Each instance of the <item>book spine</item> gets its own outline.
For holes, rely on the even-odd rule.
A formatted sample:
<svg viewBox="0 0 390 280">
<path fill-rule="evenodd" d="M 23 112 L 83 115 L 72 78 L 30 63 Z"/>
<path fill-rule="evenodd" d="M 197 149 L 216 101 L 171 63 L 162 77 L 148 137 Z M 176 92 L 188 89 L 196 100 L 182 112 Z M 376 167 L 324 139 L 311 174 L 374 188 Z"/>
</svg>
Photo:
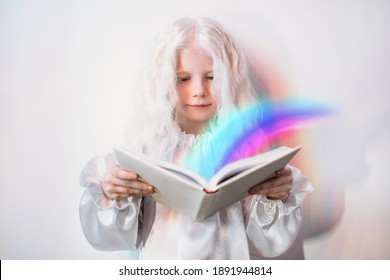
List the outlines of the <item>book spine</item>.
<svg viewBox="0 0 390 280">
<path fill-rule="evenodd" d="M 210 213 L 210 209 L 216 197 L 216 193 L 210 193 L 204 192 L 204 195 L 202 200 L 200 204 L 199 210 L 196 216 L 195 221 L 201 221 L 205 219 L 213 213 Z"/>
</svg>

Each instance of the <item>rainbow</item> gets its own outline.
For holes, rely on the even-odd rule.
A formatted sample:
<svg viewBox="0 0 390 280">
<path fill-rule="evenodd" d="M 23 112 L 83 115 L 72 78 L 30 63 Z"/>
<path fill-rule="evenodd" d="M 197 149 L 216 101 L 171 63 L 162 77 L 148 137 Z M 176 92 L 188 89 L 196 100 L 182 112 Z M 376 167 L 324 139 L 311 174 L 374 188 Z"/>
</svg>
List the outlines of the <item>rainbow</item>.
<svg viewBox="0 0 390 280">
<path fill-rule="evenodd" d="M 244 109 L 238 110 L 226 117 L 219 116 L 217 121 L 207 130 L 210 135 L 210 142 L 206 147 L 202 147 L 203 151 L 194 150 L 189 157 L 185 164 L 186 167 L 195 171 L 207 179 L 209 179 L 224 166 L 229 163 L 248 157 L 252 156 L 262 151 L 272 142 L 282 138 L 286 133 L 294 131 L 300 128 L 303 124 L 315 119 L 329 115 L 336 111 L 334 107 L 326 104 L 308 100 L 300 99 L 289 99 L 278 101 L 268 101 L 261 104 L 255 104 Z"/>
</svg>

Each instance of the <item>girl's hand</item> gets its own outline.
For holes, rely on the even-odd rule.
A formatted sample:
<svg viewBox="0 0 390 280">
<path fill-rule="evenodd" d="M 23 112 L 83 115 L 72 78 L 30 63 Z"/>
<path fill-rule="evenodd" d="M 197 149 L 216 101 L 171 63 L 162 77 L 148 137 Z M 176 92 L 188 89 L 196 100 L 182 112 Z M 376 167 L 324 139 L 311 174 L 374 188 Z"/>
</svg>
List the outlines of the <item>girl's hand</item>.
<svg viewBox="0 0 390 280">
<path fill-rule="evenodd" d="M 116 200 L 127 198 L 131 196 L 140 195 L 150 195 L 154 193 L 154 187 L 147 183 L 140 181 L 137 174 L 127 170 L 123 169 L 116 165 L 114 165 L 108 169 L 102 181 L 102 186 L 105 196 L 111 199 L 118 199 Z"/>
<path fill-rule="evenodd" d="M 277 200 L 279 199 L 283 201 L 287 199 L 288 195 L 292 188 L 293 179 L 291 170 L 288 166 L 276 172 L 274 177 L 264 182 L 254 186 L 249 190 L 249 194 L 252 195 L 257 194 L 266 196 L 268 199 Z"/>
</svg>

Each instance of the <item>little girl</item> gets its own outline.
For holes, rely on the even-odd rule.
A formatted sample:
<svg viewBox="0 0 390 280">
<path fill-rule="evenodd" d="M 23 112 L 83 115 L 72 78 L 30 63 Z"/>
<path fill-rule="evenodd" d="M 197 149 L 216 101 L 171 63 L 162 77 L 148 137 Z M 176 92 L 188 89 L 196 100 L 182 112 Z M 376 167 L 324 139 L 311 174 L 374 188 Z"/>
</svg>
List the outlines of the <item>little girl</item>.
<svg viewBox="0 0 390 280">
<path fill-rule="evenodd" d="M 81 176 L 81 185 L 86 188 L 80 204 L 80 217 L 83 230 L 89 242 L 96 248 L 102 250 L 139 250 L 142 259 L 252 259 L 278 256 L 289 248 L 298 234 L 303 218 L 302 203 L 307 194 L 313 190 L 310 182 L 295 168 L 288 166 L 276 173 L 274 178 L 252 187 L 247 198 L 223 209 L 201 222 L 194 222 L 185 216 L 154 201 L 150 196 L 154 191 L 153 186 L 139 180 L 137 174 L 116 166 L 113 154 L 92 159 L 83 170 Z M 157 40 L 149 61 L 131 110 L 132 117 L 124 144 L 156 158 L 181 164 L 186 156 L 193 150 L 201 153 L 217 143 L 212 143 L 210 135 L 221 114 L 226 115 L 239 108 L 258 102 L 253 92 L 245 59 L 230 35 L 216 22 L 203 18 L 192 19 L 184 18 L 173 23 Z"/>
</svg>

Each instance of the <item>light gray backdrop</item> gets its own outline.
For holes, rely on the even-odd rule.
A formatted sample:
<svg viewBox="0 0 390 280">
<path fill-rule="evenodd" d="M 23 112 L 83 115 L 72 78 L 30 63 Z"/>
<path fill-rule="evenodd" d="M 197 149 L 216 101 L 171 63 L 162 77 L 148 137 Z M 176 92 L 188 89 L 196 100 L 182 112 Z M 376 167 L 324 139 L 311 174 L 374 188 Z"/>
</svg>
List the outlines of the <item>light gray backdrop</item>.
<svg viewBox="0 0 390 280">
<path fill-rule="evenodd" d="M 295 1 L 206 0 L 190 1 L 44 1 L 1 0 L 0 6 L 0 259 L 125 259 L 133 256 L 130 252 L 110 253 L 96 251 L 87 242 L 82 233 L 78 217 L 78 203 L 82 193 L 78 180 L 80 170 L 92 156 L 109 152 L 126 119 L 126 104 L 131 101 L 131 83 L 140 63 L 139 54 L 161 28 L 172 20 L 184 16 L 208 16 L 220 21 L 237 39 L 246 51 L 251 54 L 253 65 L 276 95 L 312 98 L 332 104 L 339 108 L 339 114 L 312 123 L 302 131 L 301 140 L 304 145 L 302 168 L 317 187 L 306 206 L 306 218 L 302 238 L 306 259 L 390 259 L 390 173 L 388 167 L 390 155 L 390 132 L 388 107 L 390 86 L 390 47 L 389 20 L 390 2 L 384 0 L 332 1 L 307 0 Z"/>
</svg>

